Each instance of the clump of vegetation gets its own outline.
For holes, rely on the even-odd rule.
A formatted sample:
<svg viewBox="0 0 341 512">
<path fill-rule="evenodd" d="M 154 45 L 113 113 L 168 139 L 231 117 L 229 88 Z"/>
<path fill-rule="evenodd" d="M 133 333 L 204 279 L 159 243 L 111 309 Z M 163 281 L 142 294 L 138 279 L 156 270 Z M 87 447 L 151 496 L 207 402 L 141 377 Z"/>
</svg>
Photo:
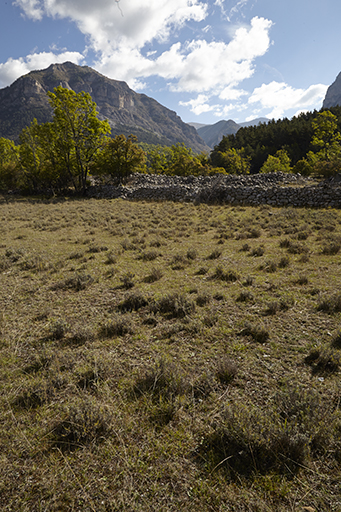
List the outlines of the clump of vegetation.
<svg viewBox="0 0 341 512">
<path fill-rule="evenodd" d="M 259 343 L 264 343 L 268 340 L 270 335 L 269 332 L 263 325 L 259 324 L 253 324 L 249 322 L 246 322 L 245 326 L 240 333 L 241 335 L 250 336 L 251 336 L 253 340 Z"/>
<path fill-rule="evenodd" d="M 161 269 L 160 268 L 156 268 L 154 267 L 151 271 L 149 275 L 148 275 L 144 278 L 144 282 L 149 283 L 153 283 L 161 279 L 163 275 L 163 273 Z"/>
<path fill-rule="evenodd" d="M 315 349 L 308 354 L 305 359 L 305 363 L 311 366 L 313 374 L 327 374 L 334 373 L 338 371 L 340 367 L 340 354 L 334 350 L 328 349 L 323 350 Z"/>
<path fill-rule="evenodd" d="M 159 313 L 172 318 L 183 318 L 189 315 L 195 311 L 195 305 L 194 301 L 189 299 L 183 294 L 176 293 L 174 294 L 167 295 L 155 301 L 155 303 L 151 306 L 152 312 Z"/>
<path fill-rule="evenodd" d="M 111 415 L 107 408 L 101 407 L 95 401 L 88 399 L 83 400 L 78 400 L 73 403 L 66 405 L 61 413 L 62 419 L 56 421 L 49 433 L 51 446 L 56 447 L 63 451 L 74 450 L 89 444 L 96 444 L 104 439 L 110 433 L 112 421 Z"/>
<path fill-rule="evenodd" d="M 122 311 L 124 313 L 128 311 L 137 311 L 142 308 L 148 305 L 150 303 L 149 302 L 148 298 L 144 296 L 141 292 L 137 291 L 135 293 L 131 293 L 125 297 L 123 301 L 118 305 L 118 310 Z"/>
<path fill-rule="evenodd" d="M 119 336 L 124 336 L 128 334 L 133 334 L 135 330 L 134 325 L 132 318 L 127 315 L 123 316 L 117 316 L 105 322 L 101 327 L 99 331 L 99 336 L 103 338 L 111 338 Z"/>
<path fill-rule="evenodd" d="M 170 399 L 185 394 L 188 389 L 188 385 L 187 381 L 183 376 L 174 363 L 171 362 L 164 358 L 162 358 L 154 364 L 154 366 L 143 371 L 136 378 L 133 387 L 133 394 L 137 397 L 147 394 L 153 396 L 155 400 L 161 398 L 166 399 Z"/>
<path fill-rule="evenodd" d="M 70 289 L 78 292 L 85 289 L 91 285 L 94 281 L 93 277 L 89 274 L 82 272 L 80 273 L 76 273 L 68 278 L 65 279 L 54 284 L 51 288 L 54 290 L 66 290 Z"/>
<path fill-rule="evenodd" d="M 216 376 L 217 380 L 223 384 L 230 384 L 236 377 L 238 372 L 238 368 L 235 362 L 226 356 L 225 356 L 218 360 L 216 370 Z"/>
<path fill-rule="evenodd" d="M 320 311 L 331 314 L 341 312 L 341 294 L 339 293 L 335 293 L 337 294 L 333 294 L 326 296 L 320 298 L 317 308 L 318 311 Z"/>
<path fill-rule="evenodd" d="M 222 266 L 217 266 L 219 267 L 216 267 L 215 271 L 211 277 L 211 279 L 213 279 L 228 282 L 233 282 L 238 280 L 238 275 L 235 271 L 231 270 L 229 270 L 225 271 Z"/>
</svg>

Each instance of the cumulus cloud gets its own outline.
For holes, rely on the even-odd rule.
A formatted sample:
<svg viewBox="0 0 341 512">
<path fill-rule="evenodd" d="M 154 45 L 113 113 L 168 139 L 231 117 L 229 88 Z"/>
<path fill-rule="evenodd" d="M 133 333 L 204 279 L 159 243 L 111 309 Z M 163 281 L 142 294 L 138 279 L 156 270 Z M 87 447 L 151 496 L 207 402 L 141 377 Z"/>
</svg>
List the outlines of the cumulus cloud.
<svg viewBox="0 0 341 512">
<path fill-rule="evenodd" d="M 227 96 L 228 92 L 236 97 L 236 92 L 232 93 L 234 87 L 242 81 L 251 77 L 254 71 L 254 60 L 265 54 L 270 45 L 269 32 L 272 22 L 263 18 L 253 17 L 250 27 L 242 27 L 238 29 L 230 42 L 216 41 L 209 42 L 203 39 L 195 40 L 185 43 L 177 42 L 153 60 L 143 56 L 138 48 L 121 47 L 110 55 L 103 54 L 96 64 L 96 69 L 110 76 L 114 75 L 118 78 L 126 81 L 130 84 L 132 80 L 149 77 L 155 75 L 167 80 L 172 91 L 180 92 L 213 93 Z"/>
<path fill-rule="evenodd" d="M 306 110 L 310 108 L 314 108 L 319 101 L 322 101 L 325 96 L 328 86 L 321 84 L 312 85 L 307 89 L 296 89 L 283 82 L 279 83 L 274 81 L 268 84 L 264 84 L 254 90 L 248 100 L 249 104 L 260 104 L 262 108 L 272 109 L 266 117 L 273 118 L 277 118 L 282 117 L 286 110 L 295 109 L 298 111 Z"/>
<path fill-rule="evenodd" d="M 146 43 L 155 39 L 163 41 L 167 39 L 171 30 L 181 28 L 188 20 L 201 21 L 207 16 L 208 5 L 198 0 L 151 0 L 133 0 L 116 2 L 118 0 L 98 0 L 94 2 L 87 0 L 39 0 L 16 0 L 16 5 L 20 6 L 28 17 L 35 19 L 41 19 L 42 15 L 58 18 L 67 18 L 76 23 L 81 32 L 89 36 L 95 49 L 102 52 L 112 50 L 124 44 L 132 48 L 142 48 Z"/>
<path fill-rule="evenodd" d="M 0 86 L 3 87 L 11 83 L 17 78 L 30 72 L 31 71 L 48 67 L 52 63 L 62 63 L 66 61 L 71 61 L 79 65 L 84 59 L 83 55 L 77 52 L 71 52 L 65 51 L 59 54 L 55 54 L 52 52 L 33 53 L 24 58 L 14 59 L 10 58 L 4 63 L 0 64 Z"/>
<path fill-rule="evenodd" d="M 110 77 L 127 81 L 129 85 L 139 88 L 147 77 L 158 76 L 168 81 L 169 87 L 174 91 L 205 93 L 218 89 L 218 93 L 231 85 L 235 85 L 252 76 L 254 69 L 254 60 L 265 54 L 270 45 L 269 34 L 272 22 L 264 18 L 254 17 L 249 26 L 238 27 L 230 41 L 209 41 L 204 38 L 172 44 L 167 50 L 158 54 L 152 53 L 153 44 L 168 41 L 171 35 L 178 33 L 188 22 L 198 23 L 206 19 L 209 13 L 209 3 L 202 0 L 140 0 L 98 0 L 94 2 L 86 0 L 17 0 L 15 4 L 21 7 L 26 16 L 38 20 L 45 16 L 68 19 L 74 22 L 82 33 L 87 36 L 92 49 L 98 54 L 94 66 L 97 70 Z M 215 5 L 223 6 L 222 0 L 216 0 Z"/>
<path fill-rule="evenodd" d="M 180 101 L 179 103 L 181 106 L 190 107 L 190 109 L 195 115 L 199 115 L 205 112 L 215 111 L 219 107 L 216 105 L 210 105 L 209 102 L 209 98 L 208 96 L 203 94 L 199 94 L 197 98 L 195 99 L 190 100 L 186 102 Z"/>
</svg>

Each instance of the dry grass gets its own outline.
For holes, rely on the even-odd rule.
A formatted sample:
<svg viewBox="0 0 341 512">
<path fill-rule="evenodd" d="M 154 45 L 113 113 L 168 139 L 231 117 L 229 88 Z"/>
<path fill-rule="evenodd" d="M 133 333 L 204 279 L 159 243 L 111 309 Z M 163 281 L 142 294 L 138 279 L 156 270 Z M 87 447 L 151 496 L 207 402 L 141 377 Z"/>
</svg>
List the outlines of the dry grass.
<svg viewBox="0 0 341 512">
<path fill-rule="evenodd" d="M 256 208 L 165 203 L 126 202 L 122 200 L 37 200 L 0 198 L 0 354 L 2 371 L 0 377 L 0 509 L 6 511 L 174 511 L 300 512 L 306 507 L 325 512 L 341 510 L 341 419 L 340 264 L 341 211 L 262 207 Z"/>
</svg>

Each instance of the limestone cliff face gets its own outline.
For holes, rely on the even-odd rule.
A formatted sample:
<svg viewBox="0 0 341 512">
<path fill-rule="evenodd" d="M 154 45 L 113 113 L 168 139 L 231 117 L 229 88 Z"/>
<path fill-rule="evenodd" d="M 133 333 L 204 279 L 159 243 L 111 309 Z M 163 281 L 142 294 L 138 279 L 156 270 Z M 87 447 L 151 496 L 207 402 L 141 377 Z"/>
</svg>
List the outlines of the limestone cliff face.
<svg viewBox="0 0 341 512">
<path fill-rule="evenodd" d="M 331 84 L 327 90 L 327 91 L 323 104 L 323 108 L 330 108 L 339 105 L 341 106 L 341 72 L 337 77 L 335 81 Z"/>
<path fill-rule="evenodd" d="M 136 134 L 140 142 L 169 145 L 183 142 L 195 151 L 204 151 L 209 149 L 193 127 L 183 122 L 177 114 L 163 106 L 153 99 L 143 94 L 139 94 L 130 89 L 125 82 L 109 79 L 87 66 L 81 67 L 69 62 L 62 64 L 53 64 L 44 70 L 32 72 L 19 78 L 10 86 L 0 90 L 0 136 L 17 140 L 21 130 L 32 122 L 35 117 L 39 123 L 51 121 L 52 112 L 46 93 L 61 85 L 78 93 L 82 91 L 88 92 L 96 103 L 100 119 L 108 119 L 112 129 L 111 134 Z"/>
</svg>

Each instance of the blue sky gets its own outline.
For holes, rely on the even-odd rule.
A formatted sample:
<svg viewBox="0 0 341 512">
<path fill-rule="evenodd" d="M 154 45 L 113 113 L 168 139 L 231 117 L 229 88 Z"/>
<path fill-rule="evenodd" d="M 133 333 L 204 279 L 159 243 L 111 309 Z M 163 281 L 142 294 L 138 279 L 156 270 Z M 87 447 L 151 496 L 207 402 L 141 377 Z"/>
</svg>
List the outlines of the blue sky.
<svg viewBox="0 0 341 512">
<path fill-rule="evenodd" d="M 177 112 L 184 121 L 211 124 L 223 119 L 233 119 L 240 122 L 259 117 L 277 118 L 289 117 L 306 110 L 320 109 L 327 89 L 341 71 L 341 63 L 338 57 L 341 46 L 341 0 L 171 0 L 28 0 L 0 1 L 0 88 L 10 85 L 16 78 L 33 70 L 46 68 L 52 63 L 68 60 L 80 65 L 87 65 L 113 79 L 126 81 L 132 89 L 152 97 L 167 107 Z"/>
</svg>

